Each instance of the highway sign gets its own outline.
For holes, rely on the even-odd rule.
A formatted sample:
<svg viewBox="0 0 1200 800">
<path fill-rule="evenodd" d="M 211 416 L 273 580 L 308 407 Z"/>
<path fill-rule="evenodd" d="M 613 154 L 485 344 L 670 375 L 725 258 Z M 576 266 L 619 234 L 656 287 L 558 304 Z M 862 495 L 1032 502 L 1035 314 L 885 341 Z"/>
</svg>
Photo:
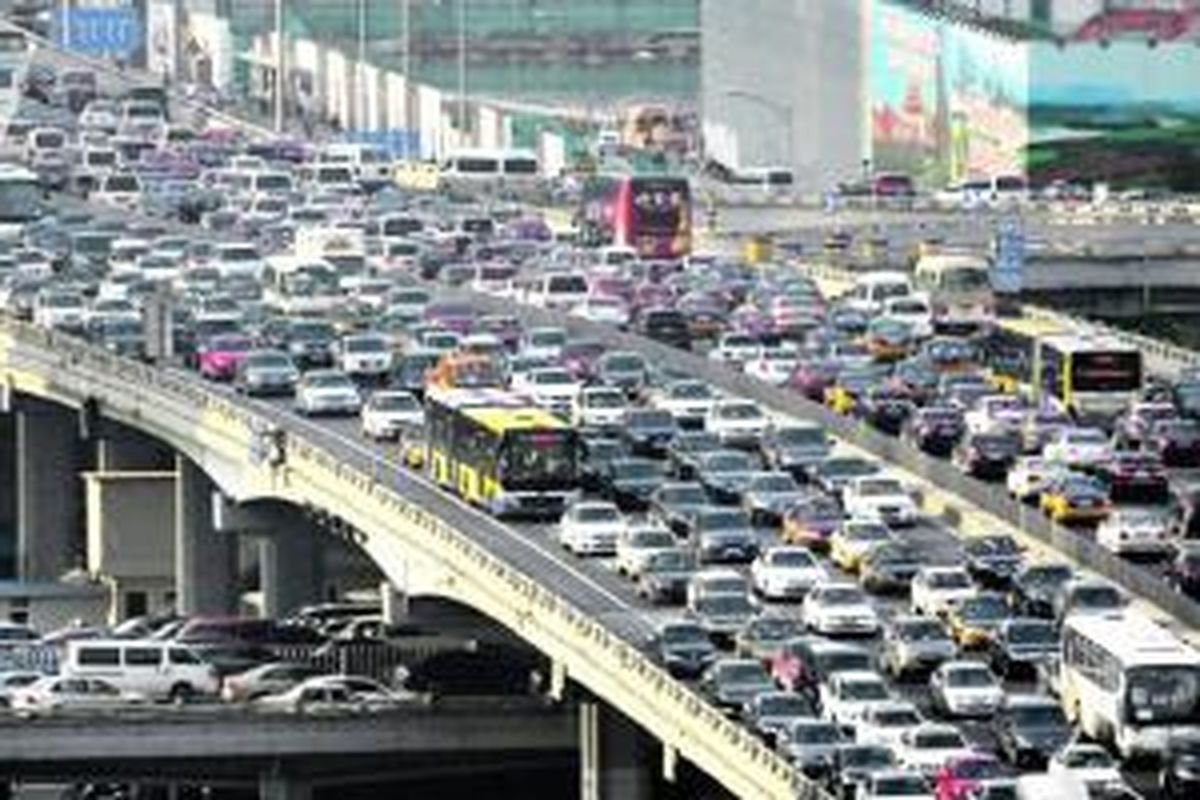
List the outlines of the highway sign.
<svg viewBox="0 0 1200 800">
<path fill-rule="evenodd" d="M 106 7 L 102 8 L 84 7 L 58 10 L 54 16 L 54 38 L 61 46 L 74 52 L 92 55 L 127 55 L 142 47 L 144 36 L 143 24 L 135 7 Z"/>
<path fill-rule="evenodd" d="M 994 240 L 994 255 L 991 273 L 991 281 L 994 292 L 1006 294 L 1018 294 L 1022 289 L 1026 250 L 1025 236 L 1020 221 L 1011 218 L 1003 221 Z"/>
</svg>

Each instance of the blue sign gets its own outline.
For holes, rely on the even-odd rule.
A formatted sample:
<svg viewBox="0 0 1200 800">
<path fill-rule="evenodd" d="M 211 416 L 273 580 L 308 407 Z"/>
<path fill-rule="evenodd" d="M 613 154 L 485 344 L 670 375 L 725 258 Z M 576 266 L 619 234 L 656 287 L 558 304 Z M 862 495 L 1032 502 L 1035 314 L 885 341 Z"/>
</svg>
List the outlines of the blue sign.
<svg viewBox="0 0 1200 800">
<path fill-rule="evenodd" d="M 403 159 L 414 158 L 419 155 L 420 132 L 416 130 L 402 129 L 381 129 L 377 130 L 356 130 L 348 131 L 344 136 L 346 141 L 359 144 L 368 144 L 376 146 L 388 152 L 389 157 Z"/>
<path fill-rule="evenodd" d="M 1022 291 L 1026 252 L 1025 236 L 1019 221 L 1007 218 L 1001 225 L 995 239 L 994 250 L 994 258 L 991 274 L 992 287 L 997 293 L 1016 294 Z"/>
<path fill-rule="evenodd" d="M 54 39 L 63 47 L 74 52 L 95 55 L 128 55 L 140 48 L 144 41 L 144 28 L 137 10 L 131 7 L 112 8 L 85 8 L 59 9 L 54 16 Z"/>
</svg>

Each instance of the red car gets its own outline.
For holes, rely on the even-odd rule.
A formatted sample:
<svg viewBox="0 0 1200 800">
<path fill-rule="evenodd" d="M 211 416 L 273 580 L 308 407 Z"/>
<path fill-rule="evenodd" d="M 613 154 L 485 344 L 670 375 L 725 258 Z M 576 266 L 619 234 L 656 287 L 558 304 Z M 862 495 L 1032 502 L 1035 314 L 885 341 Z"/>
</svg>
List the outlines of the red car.
<svg viewBox="0 0 1200 800">
<path fill-rule="evenodd" d="M 936 800 L 966 800 L 979 788 L 989 782 L 1012 777 L 1010 773 L 996 757 L 985 753 L 973 753 L 949 758 L 935 773 L 935 784 Z"/>
<path fill-rule="evenodd" d="M 197 354 L 199 370 L 202 377 L 214 380 L 232 380 L 241 364 L 254 347 L 254 343 L 250 336 L 242 334 L 227 334 L 211 337 L 200 347 Z"/>
</svg>

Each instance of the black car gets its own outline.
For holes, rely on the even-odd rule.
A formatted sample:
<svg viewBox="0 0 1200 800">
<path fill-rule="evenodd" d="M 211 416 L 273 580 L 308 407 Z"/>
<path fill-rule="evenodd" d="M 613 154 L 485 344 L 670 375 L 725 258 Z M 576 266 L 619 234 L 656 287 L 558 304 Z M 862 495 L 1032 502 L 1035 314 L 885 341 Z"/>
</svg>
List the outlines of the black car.
<svg viewBox="0 0 1200 800">
<path fill-rule="evenodd" d="M 1167 499 L 1170 493 L 1169 478 L 1162 458 L 1153 452 L 1120 450 L 1114 453 L 1111 459 L 1099 466 L 1099 476 L 1108 485 L 1110 497 L 1114 502 L 1157 502 Z"/>
<path fill-rule="evenodd" d="M 988 661 L 992 671 L 1006 679 L 1017 677 L 1034 677 L 1037 665 L 1055 656 L 1059 648 L 1059 636 L 1052 622 L 1041 618 L 1018 617 L 1004 620 L 986 646 Z"/>
<path fill-rule="evenodd" d="M 906 421 L 900 433 L 904 440 L 932 455 L 948 456 L 964 434 L 965 426 L 962 411 L 952 406 L 931 406 L 916 410 Z"/>
<path fill-rule="evenodd" d="M 673 677 L 680 678 L 696 678 L 717 658 L 717 649 L 702 626 L 690 621 L 673 621 L 662 624 L 656 631 L 649 643 L 657 658 Z"/>
<path fill-rule="evenodd" d="M 664 454 L 672 439 L 677 434 L 677 426 L 673 416 L 669 412 L 649 409 L 633 409 L 626 414 L 624 424 L 621 430 L 621 436 L 628 444 L 632 452 L 637 455 L 660 456 Z"/>
<path fill-rule="evenodd" d="M 633 326 L 634 332 L 640 335 L 687 351 L 691 346 L 691 327 L 686 314 L 675 309 L 659 308 L 651 308 L 643 311 L 638 314 Z"/>
<path fill-rule="evenodd" d="M 602 470 L 600 478 L 600 490 L 602 495 L 613 502 L 623 511 L 640 511 L 648 508 L 650 495 L 664 483 L 666 477 L 661 462 L 643 457 L 625 457 L 610 459 Z"/>
<path fill-rule="evenodd" d="M 607 472 L 609 461 L 628 456 L 628 449 L 623 441 L 605 437 L 592 437 L 584 436 L 579 439 L 579 466 L 578 471 L 581 488 L 587 491 L 598 491 L 602 488 L 604 476 Z"/>
<path fill-rule="evenodd" d="M 648 499 L 649 515 L 678 535 L 685 535 L 689 529 L 693 515 L 702 508 L 711 503 L 707 493 L 701 484 L 689 481 L 664 483 L 654 489 Z"/>
<path fill-rule="evenodd" d="M 977 433 L 965 437 L 953 450 L 952 457 L 955 464 L 967 475 L 985 480 L 999 480 L 1004 478 L 1013 465 L 1021 451 L 1020 441 L 1015 434 L 1005 433 Z"/>
<path fill-rule="evenodd" d="M 1021 548 L 1013 538 L 1006 534 L 993 534 L 968 538 L 963 547 L 967 568 L 974 579 L 986 588 L 999 589 L 1007 588 L 1013 576 L 1022 564 Z"/>
<path fill-rule="evenodd" d="M 1159 782 L 1163 795 L 1171 800 L 1200 797 L 1200 736 L 1173 738 L 1169 743 L 1160 771 Z"/>
<path fill-rule="evenodd" d="M 853 800 L 858 796 L 859 788 L 872 773 L 897 768 L 896 756 L 888 746 L 880 744 L 862 743 L 849 743 L 837 746 L 833 753 L 831 768 L 826 774 L 827 787 L 832 797 Z"/>
<path fill-rule="evenodd" d="M 741 495 L 750 482 L 760 472 L 758 460 L 743 450 L 723 449 L 702 455 L 697 466 L 697 479 L 715 503 L 734 504 L 740 502 Z"/>
<path fill-rule="evenodd" d="M 1015 614 L 1050 619 L 1054 614 L 1054 600 L 1060 588 L 1074 577 L 1074 570 L 1068 565 L 1051 563 L 1027 564 L 1013 576 L 1008 596 L 1009 605 Z"/>
<path fill-rule="evenodd" d="M 1200 543 L 1194 542 L 1184 542 L 1179 546 L 1176 554 L 1167 569 L 1167 576 L 1172 585 L 1179 591 L 1194 599 L 1200 600 Z"/>
<path fill-rule="evenodd" d="M 870 387 L 860 396 L 858 411 L 861 417 L 871 425 L 882 432 L 892 435 L 898 435 L 914 409 L 913 401 L 905 390 L 894 384 Z"/>
<path fill-rule="evenodd" d="M 808 696 L 786 691 L 770 691 L 759 694 L 749 701 L 741 711 L 741 720 L 746 726 L 764 739 L 769 745 L 773 745 L 780 730 L 789 726 L 792 721 L 800 719 L 815 719 L 818 715 L 815 707 Z"/>
<path fill-rule="evenodd" d="M 817 425 L 792 424 L 774 427 L 765 433 L 760 442 L 764 462 L 769 469 L 788 471 L 798 480 L 807 480 L 808 470 L 829 456 L 832 448 L 830 440 L 824 429 Z"/>
<path fill-rule="evenodd" d="M 859 567 L 859 580 L 866 590 L 876 592 L 905 591 L 923 565 L 922 558 L 915 548 L 903 542 L 884 542 L 871 547 L 861 560 Z"/>
<path fill-rule="evenodd" d="M 334 349 L 339 337 L 333 325 L 328 321 L 316 319 L 295 319 L 290 322 L 286 336 L 286 348 L 299 369 L 332 366 Z"/>
<path fill-rule="evenodd" d="M 1003 757 L 1019 768 L 1037 770 L 1045 768 L 1049 756 L 1074 739 L 1074 731 L 1065 719 L 1061 706 L 1057 700 L 1048 696 L 1032 695 L 1014 695 L 1009 697 L 996 715 L 993 729 L 997 737 L 998 748 Z"/>
<path fill-rule="evenodd" d="M 1144 447 L 1160 456 L 1164 464 L 1169 467 L 1194 467 L 1200 465 L 1200 423 L 1192 419 L 1170 419 L 1158 421 L 1151 425 L 1144 442 Z"/>
<path fill-rule="evenodd" d="M 722 449 L 722 445 L 718 437 L 712 432 L 684 430 L 677 433 L 667 446 L 666 455 L 669 471 L 681 480 L 691 480 L 695 478 L 700 457 L 706 453 Z"/>
<path fill-rule="evenodd" d="M 1200 379 L 1187 380 L 1180 380 L 1172 388 L 1172 400 L 1182 417 L 1190 419 L 1200 419 Z"/>
<path fill-rule="evenodd" d="M 654 552 L 648 557 L 637 578 L 636 587 L 637 594 L 651 604 L 666 604 L 675 605 L 682 604 L 686 598 L 687 587 L 697 569 L 697 560 L 693 551 L 681 547 L 665 549 Z"/>
</svg>

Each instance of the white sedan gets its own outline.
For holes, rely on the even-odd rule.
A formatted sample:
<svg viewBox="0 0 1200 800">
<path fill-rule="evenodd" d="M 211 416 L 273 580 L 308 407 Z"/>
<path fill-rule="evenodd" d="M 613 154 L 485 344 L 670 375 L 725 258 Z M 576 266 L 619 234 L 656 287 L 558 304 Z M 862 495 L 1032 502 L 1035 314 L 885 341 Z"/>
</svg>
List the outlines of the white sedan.
<svg viewBox="0 0 1200 800">
<path fill-rule="evenodd" d="M 819 584 L 805 596 L 801 612 L 802 621 L 810 630 L 823 635 L 875 635 L 880 630 L 880 621 L 877 611 L 866 593 L 855 584 L 831 582 Z"/>
<path fill-rule="evenodd" d="M 619 538 L 616 545 L 616 569 L 618 573 L 635 580 L 642 574 L 647 563 L 658 553 L 677 548 L 678 541 L 673 534 L 662 528 L 654 526 L 642 526 L 626 530 Z"/>
<path fill-rule="evenodd" d="M 762 551 L 751 565 L 750 571 L 753 588 L 764 597 L 777 600 L 800 598 L 807 594 L 813 586 L 826 580 L 828 576 L 825 570 L 807 548 L 796 546 L 771 546 Z"/>
<path fill-rule="evenodd" d="M 877 673 L 867 670 L 846 670 L 833 673 L 821 690 L 821 708 L 826 719 L 839 724 L 858 724 L 863 718 L 867 710 L 874 704 L 891 700 L 891 695 L 883 678 Z"/>
<path fill-rule="evenodd" d="M 374 391 L 363 406 L 361 413 L 361 428 L 363 436 L 376 440 L 392 440 L 397 438 L 401 431 L 407 428 L 420 428 L 424 423 L 424 410 L 417 398 L 409 392 L 398 390 Z"/>
<path fill-rule="evenodd" d="M 864 519 L 877 519 L 893 526 L 906 526 L 915 524 L 917 516 L 917 507 L 911 495 L 898 479 L 886 476 L 873 475 L 853 478 L 848 482 L 843 490 L 843 503 L 847 516 Z"/>
<path fill-rule="evenodd" d="M 958 603 L 976 593 L 976 588 L 966 568 L 953 566 L 921 568 L 910 585 L 911 608 L 914 613 L 929 616 L 944 616 Z"/>
<path fill-rule="evenodd" d="M 1004 691 L 999 681 L 986 665 L 978 661 L 946 661 L 931 674 L 929 685 L 933 706 L 946 716 L 961 717 L 990 717 L 995 714 L 1004 698 Z"/>
<path fill-rule="evenodd" d="M 1036 501 L 1054 477 L 1062 471 L 1062 466 L 1053 464 L 1039 456 L 1025 456 L 1018 459 L 1006 477 L 1006 487 L 1010 496 L 1021 502 Z"/>
<path fill-rule="evenodd" d="M 1122 507 L 1116 509 L 1097 526 L 1095 537 L 1097 543 L 1117 555 L 1138 555 L 1161 556 L 1170 554 L 1176 546 L 1170 531 L 1170 524 L 1166 514 L 1156 508 Z"/>
<path fill-rule="evenodd" d="M 1102 430 L 1092 428 L 1067 428 L 1057 432 L 1055 436 L 1044 445 L 1042 455 L 1047 461 L 1071 467 L 1094 467 L 1111 461 L 1113 450 L 1109 439 Z"/>
<path fill-rule="evenodd" d="M 627 531 L 627 523 L 615 504 L 605 501 L 580 501 L 569 507 L 560 521 L 558 529 L 558 542 L 575 555 L 614 555 L 620 538 Z"/>
<path fill-rule="evenodd" d="M 1047 772 L 1052 775 L 1070 775 L 1081 780 L 1092 793 L 1119 789 L 1126 785 L 1118 763 L 1103 745 L 1088 743 L 1073 743 L 1067 745 L 1051 756 L 1047 764 Z"/>
<path fill-rule="evenodd" d="M 12 691 L 10 698 L 11 708 L 16 715 L 24 717 L 38 716 L 63 711 L 102 711 L 126 708 L 147 703 L 147 697 L 141 694 L 123 691 L 107 681 L 99 679 L 56 676 L 48 676 Z"/>
<path fill-rule="evenodd" d="M 910 729 L 901 734 L 896 754 L 901 764 L 909 768 L 918 770 L 931 775 L 948 760 L 954 757 L 971 755 L 974 751 L 958 727 L 948 724 L 926 723 Z"/>
<path fill-rule="evenodd" d="M 914 703 L 904 700 L 891 700 L 874 704 L 866 710 L 857 726 L 856 741 L 866 744 L 877 744 L 886 746 L 895 751 L 899 744 L 902 735 L 907 731 L 926 722 Z"/>
<path fill-rule="evenodd" d="M 324 414 L 357 415 L 361 408 L 361 397 L 357 388 L 347 375 L 339 370 L 327 369 L 311 370 L 303 375 L 297 385 L 294 403 L 295 411 L 306 416 Z"/>
</svg>

